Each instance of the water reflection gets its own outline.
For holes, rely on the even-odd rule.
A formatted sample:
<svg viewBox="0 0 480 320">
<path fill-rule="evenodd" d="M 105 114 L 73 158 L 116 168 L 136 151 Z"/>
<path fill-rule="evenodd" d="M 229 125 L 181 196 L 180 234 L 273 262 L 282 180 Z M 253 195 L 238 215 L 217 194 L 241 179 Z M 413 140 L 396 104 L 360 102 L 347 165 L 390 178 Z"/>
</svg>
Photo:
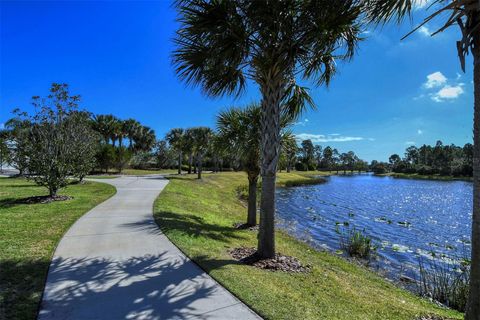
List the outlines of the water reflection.
<svg viewBox="0 0 480 320">
<path fill-rule="evenodd" d="M 472 183 L 460 181 L 440 181 L 397 179 L 386 177 L 377 177 L 370 175 L 355 175 L 351 176 L 330 176 L 327 183 L 319 185 L 278 189 L 277 194 L 277 207 L 278 225 L 298 238 L 308 242 L 315 247 L 324 248 L 336 252 L 340 249 L 339 238 L 336 228 L 346 225 L 362 230 L 378 244 L 378 265 L 388 271 L 390 275 L 398 277 L 401 273 L 415 278 L 419 255 L 432 258 L 432 251 L 438 257 L 460 257 L 469 252 L 472 214 Z"/>
</svg>

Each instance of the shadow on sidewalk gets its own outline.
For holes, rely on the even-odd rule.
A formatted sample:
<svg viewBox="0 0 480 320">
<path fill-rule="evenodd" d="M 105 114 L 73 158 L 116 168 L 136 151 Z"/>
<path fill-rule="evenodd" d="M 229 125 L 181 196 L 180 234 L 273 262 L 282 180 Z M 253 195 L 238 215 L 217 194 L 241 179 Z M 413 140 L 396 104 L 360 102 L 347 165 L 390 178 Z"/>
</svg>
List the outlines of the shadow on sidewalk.
<svg viewBox="0 0 480 320">
<path fill-rule="evenodd" d="M 111 319 L 164 318 L 180 318 L 193 317 L 197 319 L 208 319 L 203 315 L 207 310 L 203 310 L 194 302 L 215 294 L 216 289 L 213 285 L 207 286 L 204 280 L 205 275 L 198 268 L 182 259 L 169 259 L 163 254 L 153 256 L 149 255 L 118 262 L 102 258 L 66 259 L 55 259 L 51 266 L 45 296 L 38 319 L 65 319 L 69 318 L 84 319 L 103 317 Z"/>
</svg>

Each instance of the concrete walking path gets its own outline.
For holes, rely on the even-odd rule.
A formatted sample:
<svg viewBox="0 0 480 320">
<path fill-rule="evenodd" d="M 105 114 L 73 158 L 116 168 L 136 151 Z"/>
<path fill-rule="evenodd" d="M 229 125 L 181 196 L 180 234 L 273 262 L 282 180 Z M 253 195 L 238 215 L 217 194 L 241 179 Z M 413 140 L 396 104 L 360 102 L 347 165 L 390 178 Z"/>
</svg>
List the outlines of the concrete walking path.
<svg viewBox="0 0 480 320">
<path fill-rule="evenodd" d="M 150 176 L 132 177 L 125 176 L 114 179 L 103 179 L 98 181 L 114 185 L 117 189 L 116 195 L 94 208 L 78 220 L 63 237 L 56 250 L 49 271 L 38 320 L 135 319 L 260 319 L 259 317 L 186 257 L 161 233 L 152 216 L 153 202 L 169 181 L 160 176 Z"/>
</svg>

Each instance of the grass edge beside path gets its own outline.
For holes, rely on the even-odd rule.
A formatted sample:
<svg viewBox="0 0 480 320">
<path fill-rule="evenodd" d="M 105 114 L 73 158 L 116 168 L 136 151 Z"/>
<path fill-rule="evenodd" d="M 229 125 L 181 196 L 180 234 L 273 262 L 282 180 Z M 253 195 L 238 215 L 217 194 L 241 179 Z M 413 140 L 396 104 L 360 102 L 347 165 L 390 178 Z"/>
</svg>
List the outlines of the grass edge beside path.
<svg viewBox="0 0 480 320">
<path fill-rule="evenodd" d="M 317 251 L 281 231 L 277 231 L 277 252 L 297 257 L 302 263 L 312 266 L 311 274 L 291 274 L 261 270 L 240 264 L 231 258 L 228 253 L 229 249 L 242 246 L 256 247 L 256 232 L 233 229 L 233 223 L 245 221 L 246 215 L 245 204 L 238 200 L 236 190 L 239 186 L 248 183 L 244 173 L 219 173 L 215 174 L 205 174 L 203 180 L 197 180 L 192 176 L 172 176 L 169 183 L 157 199 L 154 206 L 154 218 L 166 236 L 189 257 L 214 278 L 261 316 L 267 319 L 354 319 L 407 319 L 412 320 L 421 315 L 434 314 L 461 320 L 462 315 L 455 311 L 441 308 L 404 290 L 398 288 L 367 269 L 351 263 L 330 253 Z M 281 185 L 290 180 L 310 179 L 303 173 L 280 173 L 278 181 Z"/>
<path fill-rule="evenodd" d="M 59 195 L 67 195 L 74 198 L 66 201 L 57 201 L 45 204 L 18 204 L 15 200 L 49 194 L 45 188 L 37 186 L 23 178 L 0 178 L 0 319 L 31 320 L 36 318 L 41 297 L 45 284 L 49 266 L 55 250 L 62 237 L 75 221 L 97 205 L 111 197 L 116 193 L 116 188 L 108 184 L 88 181 L 84 184 L 72 184 L 59 191 Z"/>
</svg>

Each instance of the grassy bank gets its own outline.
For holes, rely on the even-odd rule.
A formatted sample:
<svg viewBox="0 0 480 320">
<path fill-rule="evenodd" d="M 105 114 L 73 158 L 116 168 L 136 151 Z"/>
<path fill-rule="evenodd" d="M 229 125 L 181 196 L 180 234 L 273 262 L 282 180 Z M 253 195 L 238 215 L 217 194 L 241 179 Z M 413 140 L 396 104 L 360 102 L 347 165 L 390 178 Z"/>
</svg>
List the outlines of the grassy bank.
<svg viewBox="0 0 480 320">
<path fill-rule="evenodd" d="M 48 268 L 55 248 L 59 240 L 69 227 L 81 216 L 93 207 L 116 193 L 114 187 L 104 184 L 89 182 L 83 185 L 71 185 L 59 194 L 74 197 L 70 200 L 54 202 L 46 204 L 24 204 L 22 200 L 32 196 L 47 195 L 46 189 L 34 185 L 24 179 L 0 178 L 0 301 L 0 319 L 9 319 L 22 320 L 35 319 Z"/>
<path fill-rule="evenodd" d="M 430 180 L 451 181 L 473 181 L 473 177 L 456 177 L 452 176 L 430 175 L 421 175 L 416 173 L 412 174 L 402 173 L 395 173 L 391 172 L 393 173 L 379 174 L 376 176 L 387 176 L 396 178 L 409 179 Z"/>
<path fill-rule="evenodd" d="M 182 250 L 205 270 L 262 316 L 268 319 L 411 319 L 429 313 L 461 319 L 461 315 L 454 311 L 442 309 L 403 290 L 397 288 L 368 270 L 327 252 L 318 252 L 280 231 L 277 235 L 277 251 L 299 258 L 302 263 L 312 266 L 310 274 L 290 274 L 260 270 L 240 264 L 230 257 L 227 249 L 243 246 L 256 247 L 256 232 L 234 229 L 232 224 L 246 220 L 246 209 L 236 196 L 237 186 L 246 184 L 246 177 L 244 173 L 204 174 L 204 179 L 200 181 L 191 176 L 171 177 L 170 182 L 155 203 L 155 218 L 166 235 Z M 281 173 L 278 180 L 280 185 L 286 185 L 289 180 L 309 179 L 308 174 L 295 172 L 290 174 Z"/>
</svg>

